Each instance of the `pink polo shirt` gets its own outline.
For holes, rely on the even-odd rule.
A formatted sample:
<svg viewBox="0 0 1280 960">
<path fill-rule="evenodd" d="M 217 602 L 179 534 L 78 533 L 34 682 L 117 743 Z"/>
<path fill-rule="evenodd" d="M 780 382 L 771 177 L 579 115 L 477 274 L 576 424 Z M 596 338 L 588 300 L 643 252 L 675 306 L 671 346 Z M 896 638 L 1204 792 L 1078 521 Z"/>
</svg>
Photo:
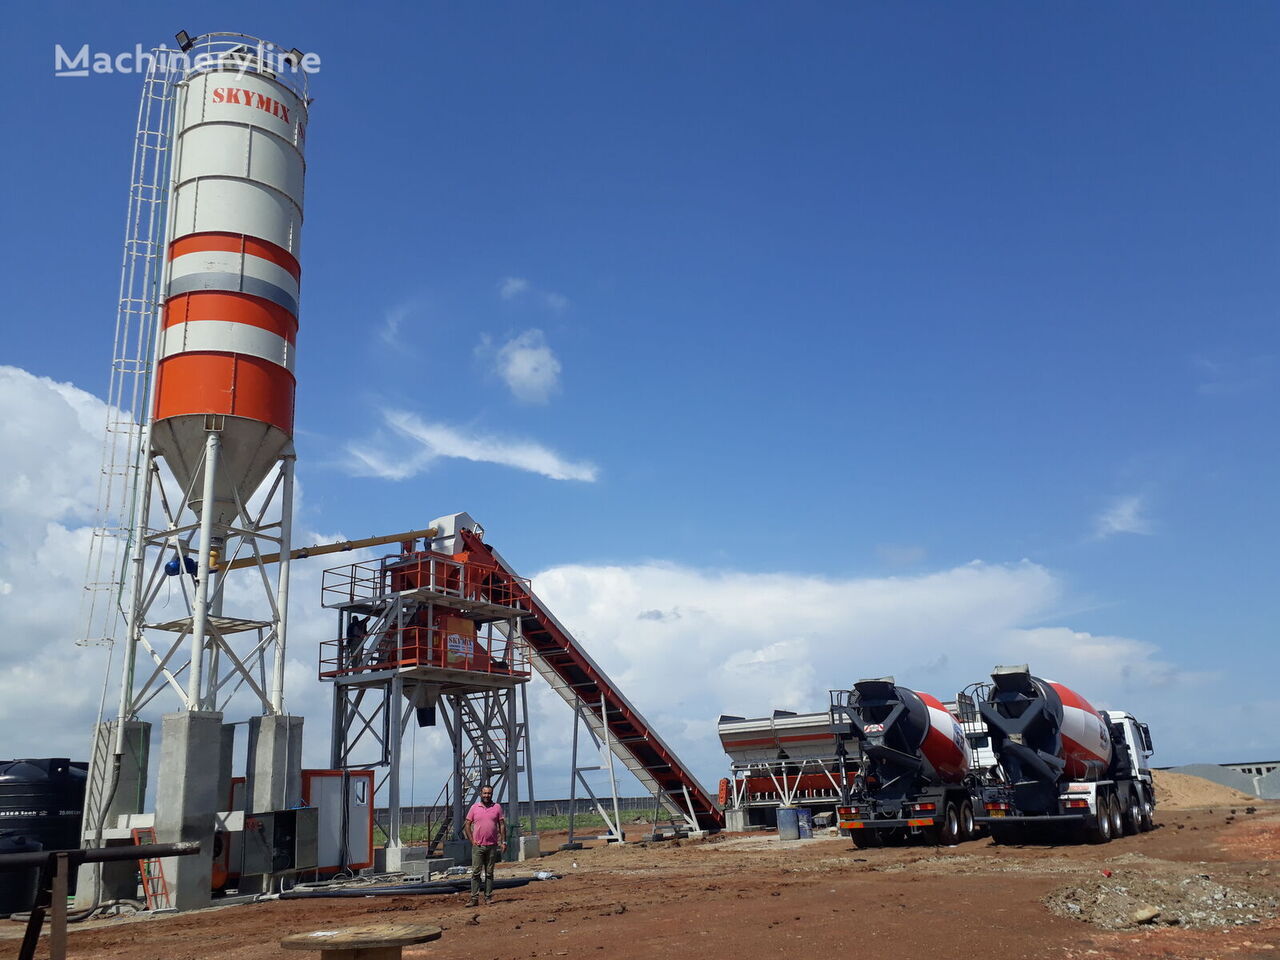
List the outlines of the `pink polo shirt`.
<svg viewBox="0 0 1280 960">
<path fill-rule="evenodd" d="M 472 843 L 481 846 L 493 846 L 498 844 L 499 840 L 498 822 L 503 819 L 503 813 L 501 805 L 496 802 L 487 807 L 481 802 L 475 802 L 467 813 L 466 821 L 472 823 Z"/>
</svg>

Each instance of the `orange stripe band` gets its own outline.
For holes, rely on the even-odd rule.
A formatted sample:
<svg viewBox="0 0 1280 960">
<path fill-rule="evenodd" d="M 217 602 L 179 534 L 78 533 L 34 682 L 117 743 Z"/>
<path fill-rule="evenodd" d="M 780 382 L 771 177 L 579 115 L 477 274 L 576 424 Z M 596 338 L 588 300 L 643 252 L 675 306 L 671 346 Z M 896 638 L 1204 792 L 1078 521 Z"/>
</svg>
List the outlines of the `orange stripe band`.
<svg viewBox="0 0 1280 960">
<path fill-rule="evenodd" d="M 255 357 L 226 353 L 188 352 L 161 359 L 157 367 L 156 420 L 181 416 L 214 414 L 242 417 L 272 424 L 288 434 L 292 434 L 296 383 L 292 374 L 281 365 Z"/>
<path fill-rule="evenodd" d="M 274 333 L 295 345 L 298 326 L 296 318 L 281 306 L 250 294 L 219 291 L 194 291 L 169 298 L 165 305 L 163 326 L 167 328 L 180 323 L 208 320 L 219 320 L 245 323 Z"/>
<path fill-rule="evenodd" d="M 294 256 L 284 249 L 267 241 L 246 235 L 215 232 L 205 232 L 186 235 L 176 239 L 169 245 L 169 260 L 185 254 L 212 251 L 243 253 L 263 258 L 280 266 L 293 275 L 295 279 L 300 279 L 300 266 Z"/>
<path fill-rule="evenodd" d="M 1069 687 L 1053 681 L 1044 681 L 1056 691 L 1063 705 L 1067 707 L 1074 707 L 1092 713 L 1098 713 L 1087 700 Z"/>
</svg>

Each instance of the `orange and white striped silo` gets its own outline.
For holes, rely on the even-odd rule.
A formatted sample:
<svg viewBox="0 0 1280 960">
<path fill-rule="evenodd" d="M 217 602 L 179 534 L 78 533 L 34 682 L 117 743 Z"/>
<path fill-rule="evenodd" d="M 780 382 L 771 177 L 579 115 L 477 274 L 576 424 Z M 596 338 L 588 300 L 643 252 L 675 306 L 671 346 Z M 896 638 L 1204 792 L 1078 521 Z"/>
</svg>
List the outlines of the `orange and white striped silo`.
<svg viewBox="0 0 1280 960">
<path fill-rule="evenodd" d="M 152 442 L 183 488 L 191 491 L 190 505 L 202 518 L 209 513 L 215 530 L 234 521 L 236 492 L 245 503 L 290 445 L 293 431 L 300 270 L 299 251 L 303 213 L 304 153 L 307 103 L 268 69 L 246 70 L 244 58 L 225 57 L 202 71 L 194 71 L 179 88 L 175 105 L 167 280 L 155 376 Z M 212 504 L 205 503 L 204 465 L 214 430 L 218 445 Z"/>
<path fill-rule="evenodd" d="M 219 632 L 231 624 L 220 620 L 223 592 L 215 582 L 228 571 L 222 560 L 258 556 L 279 545 L 276 595 L 271 599 L 270 636 L 275 648 L 275 671 L 269 692 L 252 685 L 270 712 L 282 710 L 293 483 L 293 439 L 306 131 L 308 115 L 307 76 L 280 48 L 239 34 L 205 34 L 191 43 L 193 57 L 173 85 L 166 237 L 160 322 L 157 335 L 149 439 L 151 456 L 162 458 L 176 481 L 183 502 L 199 519 L 199 532 L 186 543 L 197 565 L 189 626 L 192 653 L 187 681 L 187 709 L 213 709 L 225 684 L 215 673 L 235 658 Z M 251 497 L 274 470 L 278 476 L 266 501 L 279 504 L 279 522 L 263 524 L 247 512 Z M 251 622 L 240 617 L 236 630 Z"/>
</svg>

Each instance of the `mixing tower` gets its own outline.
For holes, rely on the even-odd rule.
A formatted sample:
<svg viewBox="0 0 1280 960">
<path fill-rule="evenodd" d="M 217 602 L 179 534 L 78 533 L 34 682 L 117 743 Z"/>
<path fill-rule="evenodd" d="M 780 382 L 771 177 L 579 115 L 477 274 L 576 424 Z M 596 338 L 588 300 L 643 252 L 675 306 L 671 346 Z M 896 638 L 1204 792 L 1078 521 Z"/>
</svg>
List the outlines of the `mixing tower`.
<svg viewBox="0 0 1280 960">
<path fill-rule="evenodd" d="M 529 609 L 523 598 L 528 582 L 518 582 L 485 558 L 467 552 L 458 531 L 477 527 L 465 513 L 435 521 L 437 535 L 421 549 L 407 541 L 398 555 L 324 571 L 322 602 L 339 613 L 339 638 L 321 644 L 320 679 L 333 683 L 333 715 L 330 766 L 336 769 L 374 769 L 382 772 L 374 787 L 387 811 L 387 869 L 403 869 L 410 858 L 442 851 L 458 860 L 464 856 L 463 817 L 483 786 L 492 787 L 514 833 L 519 818 L 520 774 L 525 775 L 526 795 L 532 811 L 532 770 L 528 755 L 527 709 L 524 686 L 530 678 L 527 650 L 519 625 Z M 412 853 L 403 847 L 401 757 L 404 734 L 415 721 L 419 727 L 443 725 L 454 757 L 450 776 L 423 823 Z"/>
</svg>

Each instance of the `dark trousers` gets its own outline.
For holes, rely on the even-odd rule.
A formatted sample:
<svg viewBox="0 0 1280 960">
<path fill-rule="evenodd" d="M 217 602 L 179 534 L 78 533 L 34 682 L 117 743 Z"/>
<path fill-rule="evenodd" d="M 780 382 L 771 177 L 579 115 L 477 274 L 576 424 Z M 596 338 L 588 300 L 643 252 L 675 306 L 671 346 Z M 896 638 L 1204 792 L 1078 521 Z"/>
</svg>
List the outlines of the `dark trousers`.
<svg viewBox="0 0 1280 960">
<path fill-rule="evenodd" d="M 482 873 L 484 880 L 484 890 L 486 898 L 493 896 L 494 868 L 500 858 L 500 850 L 498 844 L 486 845 L 472 844 L 471 898 L 476 898 L 479 894 L 481 887 L 481 879 Z"/>
</svg>

